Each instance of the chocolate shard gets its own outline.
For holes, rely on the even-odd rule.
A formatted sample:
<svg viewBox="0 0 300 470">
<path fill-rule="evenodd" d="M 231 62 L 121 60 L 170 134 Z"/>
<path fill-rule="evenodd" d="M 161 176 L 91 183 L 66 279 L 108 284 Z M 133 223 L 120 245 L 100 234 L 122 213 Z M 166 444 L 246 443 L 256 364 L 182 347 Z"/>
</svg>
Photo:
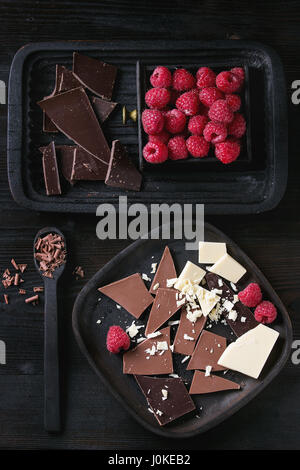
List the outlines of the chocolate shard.
<svg viewBox="0 0 300 470">
<path fill-rule="evenodd" d="M 107 101 L 97 97 L 93 97 L 92 100 L 96 114 L 98 117 L 101 123 L 105 122 L 105 121 L 110 115 L 113 111 L 117 105 L 118 103 L 113 102 L 111 101 Z"/>
<path fill-rule="evenodd" d="M 159 336 L 147 339 L 133 349 L 128 351 L 123 354 L 123 374 L 149 375 L 156 375 L 173 373 L 173 366 L 172 353 L 170 349 L 170 327 L 161 330 Z M 166 345 L 166 350 L 162 350 L 158 349 L 159 343 Z"/>
<path fill-rule="evenodd" d="M 174 352 L 182 354 L 187 356 L 191 356 L 194 350 L 197 340 L 205 325 L 207 317 L 202 316 L 198 318 L 194 324 L 187 317 L 187 312 L 186 308 L 183 308 L 181 313 L 180 322 L 176 334 L 174 341 Z M 192 337 L 195 340 L 191 340 Z"/>
<path fill-rule="evenodd" d="M 59 159 L 59 167 L 65 179 L 71 183 L 71 184 L 75 184 L 71 177 L 72 175 L 73 162 L 74 160 L 76 146 L 62 145 L 57 145 L 56 148 L 57 153 L 60 158 Z"/>
<path fill-rule="evenodd" d="M 169 289 L 159 288 L 150 312 L 145 332 L 146 336 L 147 335 L 154 332 L 167 321 L 180 309 L 182 305 L 178 305 L 176 297 L 179 293 L 173 289 Z"/>
<path fill-rule="evenodd" d="M 127 152 L 124 146 L 118 140 L 114 140 L 112 144 L 111 155 L 108 169 L 105 181 L 106 185 L 119 188 L 137 191 L 141 190 L 140 189 L 142 180 L 142 176 L 136 168 L 128 156 Z"/>
<path fill-rule="evenodd" d="M 240 385 L 234 382 L 224 378 L 216 375 L 212 375 L 206 376 L 204 372 L 196 370 L 194 374 L 191 386 L 188 394 L 203 394 L 216 392 L 228 390 L 236 390 L 240 389 Z"/>
<path fill-rule="evenodd" d="M 42 147 L 39 149 L 43 155 L 42 160 L 44 179 L 45 183 L 46 193 L 48 196 L 61 194 L 61 190 L 60 181 L 57 163 L 55 145 L 53 141 L 46 147 Z"/>
<path fill-rule="evenodd" d="M 135 378 L 143 393 L 155 417 L 160 425 L 162 426 L 170 422 L 195 410 L 195 406 L 187 391 L 185 386 L 181 378 L 161 378 L 141 376 L 135 377 Z M 166 390 L 165 395 L 163 395 L 162 390 Z"/>
<path fill-rule="evenodd" d="M 189 362 L 186 370 L 199 369 L 205 370 L 207 366 L 211 367 L 213 371 L 223 370 L 226 369 L 222 366 L 218 365 L 218 361 L 223 352 L 226 348 L 226 338 L 207 331 L 208 330 L 203 330 L 200 337 L 195 349 Z"/>
<path fill-rule="evenodd" d="M 104 180 L 106 176 L 108 167 L 109 166 L 96 159 L 90 154 L 80 147 L 76 147 L 75 150 L 72 169 L 71 176 L 72 181 L 81 180 Z"/>
<path fill-rule="evenodd" d="M 67 69 L 68 68 L 63 67 L 63 68 L 60 79 L 59 86 L 59 93 L 63 92 L 68 91 L 75 88 L 80 87 L 82 86 L 81 82 L 76 78 L 72 71 Z"/>
<path fill-rule="evenodd" d="M 53 91 L 51 94 L 43 98 L 45 99 L 49 97 L 54 96 L 59 93 L 59 86 L 63 72 L 65 68 L 65 67 L 60 65 L 56 65 L 56 71 L 55 86 Z M 58 132 L 58 130 L 56 126 L 47 115 L 43 110 L 43 131 L 49 133 Z"/>
<path fill-rule="evenodd" d="M 150 289 L 150 293 L 155 294 L 158 290 L 154 288 L 158 283 L 160 288 L 167 288 L 167 279 L 172 279 L 177 278 L 177 274 L 172 256 L 168 246 L 166 246 L 154 277 Z"/>
<path fill-rule="evenodd" d="M 148 291 L 139 273 L 137 273 L 120 280 L 99 288 L 98 290 L 112 299 L 130 313 L 136 318 L 139 318 L 148 306 L 153 302 L 153 298 Z"/>
<path fill-rule="evenodd" d="M 254 316 L 250 309 L 242 304 L 239 300 L 238 302 L 234 303 L 233 310 L 237 311 L 237 317 L 235 321 L 228 318 L 228 313 L 223 314 L 226 320 L 226 321 L 237 337 L 241 336 L 245 333 L 251 329 L 255 328 L 259 323 L 256 321 Z M 222 290 L 221 299 L 226 300 L 232 302 L 236 293 L 231 289 L 228 286 L 221 277 L 212 273 L 206 275 L 206 280 L 210 290 L 215 289 Z M 240 321 L 243 316 L 246 321 Z"/>
<path fill-rule="evenodd" d="M 111 100 L 117 73 L 117 67 L 93 58 L 74 52 L 73 55 L 73 72 L 74 74 L 82 84 L 94 93 L 104 99 Z"/>
<path fill-rule="evenodd" d="M 101 161 L 105 164 L 109 164 L 110 154 L 110 150 L 97 118 L 94 112 L 87 95 L 82 87 L 52 96 L 47 98 L 39 102 L 39 105 L 56 125 L 58 129 L 93 156 Z"/>
</svg>

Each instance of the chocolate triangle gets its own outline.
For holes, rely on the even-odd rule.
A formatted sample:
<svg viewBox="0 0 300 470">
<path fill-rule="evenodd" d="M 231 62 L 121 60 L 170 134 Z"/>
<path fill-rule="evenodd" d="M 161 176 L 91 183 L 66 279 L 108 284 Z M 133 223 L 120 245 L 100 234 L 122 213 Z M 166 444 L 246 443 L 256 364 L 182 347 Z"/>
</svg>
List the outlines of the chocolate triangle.
<svg viewBox="0 0 300 470">
<path fill-rule="evenodd" d="M 207 331 L 208 330 L 203 330 L 200 337 L 195 349 L 189 362 L 186 370 L 199 369 L 205 370 L 207 366 L 211 366 L 213 371 L 224 370 L 225 368 L 217 363 L 224 350 L 226 349 L 226 338 Z"/>
<path fill-rule="evenodd" d="M 49 97 L 54 96 L 59 93 L 59 86 L 63 72 L 65 68 L 65 67 L 60 65 L 56 65 L 56 71 L 55 86 L 53 91 L 51 94 L 43 98 L 45 99 Z M 46 132 L 58 132 L 58 130 L 54 123 L 51 120 L 43 110 L 43 131 Z"/>
<path fill-rule="evenodd" d="M 196 409 L 195 406 L 187 391 L 185 386 L 181 378 L 161 378 L 141 376 L 136 376 L 136 380 L 142 391 L 155 417 L 161 426 L 166 424 Z M 167 394 L 167 398 L 163 400 L 164 396 L 161 390 L 166 390 Z"/>
<path fill-rule="evenodd" d="M 100 121 L 100 123 L 103 123 L 109 116 L 113 111 L 117 105 L 118 103 L 113 102 L 111 101 L 107 101 L 97 97 L 93 97 L 92 100 L 96 114 L 98 117 Z"/>
<path fill-rule="evenodd" d="M 78 180 L 104 180 L 109 166 L 96 159 L 90 154 L 80 147 L 76 147 L 74 157 L 71 178 L 73 181 Z"/>
<path fill-rule="evenodd" d="M 63 69 L 60 80 L 59 87 L 59 92 L 64 92 L 82 86 L 81 82 L 76 78 L 72 71 L 67 69 L 68 68 L 63 67 Z"/>
<path fill-rule="evenodd" d="M 196 370 L 194 374 L 191 386 L 188 394 L 203 394 L 216 392 L 228 390 L 240 389 L 240 385 L 227 379 L 225 379 L 219 376 L 213 375 L 205 376 L 204 372 Z"/>
<path fill-rule="evenodd" d="M 124 146 L 118 140 L 114 140 L 112 144 L 111 155 L 109 165 L 105 182 L 106 185 L 119 188 L 137 191 L 139 191 L 141 186 L 142 176 L 136 168 L 128 156 L 127 152 Z"/>
<path fill-rule="evenodd" d="M 178 292 L 173 289 L 167 289 L 159 288 L 155 299 L 150 312 L 145 332 L 146 336 L 147 335 L 154 332 L 167 321 L 180 309 L 182 305 L 177 306 L 177 301 L 176 296 L 178 296 Z"/>
<path fill-rule="evenodd" d="M 38 104 L 46 113 L 55 124 L 59 130 L 96 158 L 105 163 L 109 164 L 110 154 L 110 150 L 99 123 L 88 98 L 83 88 L 76 88 L 71 90 L 42 100 Z"/>
<path fill-rule="evenodd" d="M 148 291 L 139 273 L 137 273 L 120 280 L 99 288 L 98 290 L 112 299 L 130 313 L 136 318 L 139 318 L 148 306 L 153 302 L 153 298 Z"/>
<path fill-rule="evenodd" d="M 40 150 L 43 155 L 42 159 L 44 179 L 45 183 L 46 193 L 48 196 L 61 194 L 61 190 L 56 155 L 55 145 L 53 141 L 46 147 L 41 147 Z"/>
<path fill-rule="evenodd" d="M 151 285 L 150 290 L 151 294 L 156 294 L 157 291 L 152 288 L 158 283 L 160 288 L 167 288 L 167 279 L 177 278 L 177 274 L 171 253 L 167 245 L 164 250 L 163 254 L 156 272 Z"/>
<path fill-rule="evenodd" d="M 182 354 L 191 356 L 193 352 L 196 345 L 197 340 L 205 325 L 207 319 L 203 315 L 199 318 L 193 324 L 187 317 L 187 311 L 184 307 L 181 313 L 180 322 L 176 334 L 174 341 L 174 352 Z M 190 338 L 194 338 L 194 340 L 184 338 L 184 335 L 186 335 Z"/>
<path fill-rule="evenodd" d="M 74 182 L 71 177 L 72 173 L 73 163 L 75 152 L 76 147 L 74 146 L 62 145 L 58 145 L 57 147 L 56 145 L 56 150 L 60 158 L 59 161 L 59 166 L 64 178 L 72 184 L 74 184 Z"/>
<path fill-rule="evenodd" d="M 161 330 L 160 335 L 150 339 L 147 339 L 133 349 L 128 351 L 123 354 L 123 374 L 150 375 L 156 375 L 173 373 L 173 366 L 172 353 L 170 349 L 170 327 Z M 158 343 L 166 343 L 167 343 L 168 350 L 157 350 Z"/>
<path fill-rule="evenodd" d="M 74 52 L 73 55 L 73 72 L 74 74 L 82 84 L 94 93 L 107 100 L 111 100 L 117 72 L 117 67 L 93 58 Z"/>
</svg>

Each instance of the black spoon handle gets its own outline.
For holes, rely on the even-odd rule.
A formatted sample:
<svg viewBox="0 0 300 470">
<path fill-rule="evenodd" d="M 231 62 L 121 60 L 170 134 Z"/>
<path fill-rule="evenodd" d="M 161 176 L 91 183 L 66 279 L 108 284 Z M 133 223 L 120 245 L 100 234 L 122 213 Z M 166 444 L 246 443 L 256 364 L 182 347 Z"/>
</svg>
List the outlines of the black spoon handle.
<svg viewBox="0 0 300 470">
<path fill-rule="evenodd" d="M 56 281 L 53 279 L 49 279 L 45 278 L 45 297 L 44 348 L 44 426 L 46 431 L 51 432 L 59 432 L 61 427 L 60 412 L 60 396 L 59 373 L 58 329 L 57 304 L 57 296 Z"/>
</svg>

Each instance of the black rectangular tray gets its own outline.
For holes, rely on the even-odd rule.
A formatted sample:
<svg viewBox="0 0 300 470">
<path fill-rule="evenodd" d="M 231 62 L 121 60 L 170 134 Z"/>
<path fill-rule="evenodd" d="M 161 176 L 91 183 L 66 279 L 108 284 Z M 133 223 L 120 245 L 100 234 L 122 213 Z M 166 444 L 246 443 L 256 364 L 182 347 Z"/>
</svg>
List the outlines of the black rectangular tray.
<svg viewBox="0 0 300 470">
<path fill-rule="evenodd" d="M 69 41 L 29 44 L 18 51 L 12 63 L 9 82 L 8 119 L 8 177 L 13 198 L 22 206 L 38 211 L 95 213 L 97 206 L 104 202 L 118 204 L 118 196 L 127 195 L 128 203 L 141 202 L 148 206 L 152 203 L 204 203 L 206 214 L 257 213 L 272 209 L 279 203 L 285 191 L 288 165 L 286 91 L 282 65 L 276 53 L 270 48 L 259 43 L 233 40 L 215 41 L 133 41 L 117 40 L 96 42 L 84 41 Z M 80 182 L 72 187 L 66 184 L 61 196 L 46 197 L 42 173 L 41 157 L 38 148 L 53 139 L 58 145 L 71 142 L 61 134 L 43 134 L 42 129 L 42 113 L 36 102 L 53 91 L 55 76 L 55 64 L 61 64 L 71 68 L 73 50 L 104 60 L 118 66 L 119 71 L 113 99 L 131 110 L 137 107 L 137 97 L 141 108 L 141 94 L 140 77 L 136 75 L 136 62 L 149 69 L 159 64 L 171 65 L 206 64 L 216 68 L 223 67 L 245 66 L 249 73 L 247 88 L 249 92 L 251 109 L 249 126 L 251 135 L 247 139 L 247 155 L 233 165 L 223 165 L 213 159 L 192 165 L 182 166 L 170 171 L 162 165 L 156 168 L 143 167 L 143 183 L 141 192 L 124 192 L 108 187 L 102 182 Z M 132 121 L 123 126 L 120 105 L 103 128 L 109 143 L 118 138 L 125 144 L 138 167 L 139 163 L 138 129 Z M 140 121 L 138 126 L 141 137 Z"/>
</svg>

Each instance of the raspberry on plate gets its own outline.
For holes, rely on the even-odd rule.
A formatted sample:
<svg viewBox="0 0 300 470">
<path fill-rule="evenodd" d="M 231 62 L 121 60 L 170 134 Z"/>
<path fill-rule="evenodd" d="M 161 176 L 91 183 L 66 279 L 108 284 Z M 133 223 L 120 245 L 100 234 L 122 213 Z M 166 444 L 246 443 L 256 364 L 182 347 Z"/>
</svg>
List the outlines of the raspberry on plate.
<svg viewBox="0 0 300 470">
<path fill-rule="evenodd" d="M 150 163 L 155 164 L 161 163 L 167 160 L 168 156 L 168 151 L 167 147 L 164 143 L 160 142 L 148 142 L 144 148 L 143 151 L 143 155 L 146 161 Z"/>
<path fill-rule="evenodd" d="M 216 75 L 213 71 L 213 70 L 208 67 L 200 67 L 197 72 L 196 74 L 197 82 L 197 87 L 199 88 L 210 87 L 214 87 L 216 82 Z"/>
<path fill-rule="evenodd" d="M 208 122 L 208 118 L 206 116 L 202 115 L 197 115 L 195 116 L 194 116 L 189 119 L 188 128 L 189 132 L 194 135 L 203 135 L 203 131 L 205 127 Z"/>
<path fill-rule="evenodd" d="M 116 354 L 120 352 L 122 350 L 128 350 L 130 346 L 130 339 L 126 332 L 119 326 L 115 325 L 116 326 L 111 326 L 108 331 L 106 341 L 106 345 L 109 352 Z"/>
<path fill-rule="evenodd" d="M 158 110 L 151 109 L 147 109 L 143 111 L 142 116 L 142 122 L 144 130 L 147 134 L 158 134 L 162 132 L 164 125 L 164 117 L 162 113 Z"/>
<path fill-rule="evenodd" d="M 239 76 L 229 71 L 224 71 L 220 73 L 219 73 L 216 78 L 216 85 L 219 89 L 225 93 L 233 93 L 240 89 L 241 84 L 241 80 Z"/>
<path fill-rule="evenodd" d="M 238 297 L 239 299 L 245 306 L 250 307 L 256 307 L 262 300 L 262 293 L 260 287 L 257 283 L 250 283 L 246 288 L 238 293 Z"/>
<path fill-rule="evenodd" d="M 188 157 L 188 153 L 185 140 L 184 137 L 180 136 L 176 136 L 172 138 L 171 138 L 168 143 L 168 154 L 170 159 L 173 160 L 184 159 Z"/>
<path fill-rule="evenodd" d="M 238 113 L 235 113 L 233 121 L 228 125 L 228 133 L 233 136 L 237 138 L 241 138 L 244 134 L 246 130 L 246 123 L 244 118 L 242 114 Z"/>
<path fill-rule="evenodd" d="M 269 301 L 262 301 L 256 308 L 254 314 L 256 320 L 261 323 L 268 324 L 272 323 L 276 318 L 277 316 L 277 310 L 273 303 Z"/>
<path fill-rule="evenodd" d="M 207 87 L 202 89 L 201 89 L 199 93 L 199 98 L 202 104 L 209 108 L 216 100 L 220 99 L 224 99 L 224 95 L 223 95 L 222 91 L 215 87 Z"/>
<path fill-rule="evenodd" d="M 173 89 L 177 91 L 186 91 L 191 89 L 195 87 L 196 81 L 193 75 L 185 69 L 181 68 L 183 69 L 177 69 L 173 74 Z"/>
<path fill-rule="evenodd" d="M 172 134 L 177 134 L 183 131 L 185 127 L 186 123 L 186 118 L 185 114 L 181 111 L 177 109 L 173 109 L 169 111 L 168 111 L 165 116 L 165 126 L 166 130 Z"/>
<path fill-rule="evenodd" d="M 176 107 L 188 116 L 192 116 L 197 115 L 200 109 L 200 103 L 199 98 L 195 92 L 195 90 L 191 90 L 182 94 L 176 101 Z"/>
<path fill-rule="evenodd" d="M 150 83 L 151 83 L 153 87 L 163 87 L 167 88 L 171 86 L 172 84 L 172 74 L 170 70 L 166 67 L 162 66 L 157 66 L 159 67 L 156 67 L 152 74 L 150 78 Z"/>
<path fill-rule="evenodd" d="M 213 103 L 208 112 L 208 115 L 211 120 L 224 123 L 226 124 L 231 122 L 233 120 L 234 116 L 233 112 L 232 111 L 225 100 L 218 100 Z"/>
<path fill-rule="evenodd" d="M 235 112 L 239 110 L 241 105 L 241 97 L 235 94 L 226 94 L 225 97 L 225 99 L 228 105 L 233 112 Z"/>
<path fill-rule="evenodd" d="M 170 134 L 165 130 L 164 130 L 158 134 L 154 135 L 149 135 L 149 142 L 161 142 L 165 144 L 167 144 L 170 138 Z"/>
<path fill-rule="evenodd" d="M 145 95 L 145 101 L 147 105 L 151 108 L 157 109 L 161 109 L 165 108 L 168 104 L 171 98 L 169 90 L 165 88 L 152 88 L 147 91 Z"/>
<path fill-rule="evenodd" d="M 208 155 L 208 154 L 210 147 L 210 143 L 205 140 L 203 136 L 192 135 L 187 139 L 186 144 L 188 150 L 191 155 L 195 158 L 202 158 Z"/>
<path fill-rule="evenodd" d="M 240 146 L 239 142 L 227 139 L 223 142 L 219 143 L 215 145 L 215 154 L 218 159 L 224 164 L 228 164 L 236 160 L 238 157 L 240 153 Z"/>
<path fill-rule="evenodd" d="M 236 67 L 231 69 L 231 72 L 238 76 L 240 78 L 241 84 L 244 82 L 245 76 L 245 72 L 244 68 L 240 67 Z"/>
<path fill-rule="evenodd" d="M 225 125 L 224 124 L 210 121 L 205 127 L 203 133 L 204 138 L 209 142 L 213 143 L 211 144 L 216 144 L 222 142 L 226 139 L 227 135 L 227 129 Z"/>
</svg>

